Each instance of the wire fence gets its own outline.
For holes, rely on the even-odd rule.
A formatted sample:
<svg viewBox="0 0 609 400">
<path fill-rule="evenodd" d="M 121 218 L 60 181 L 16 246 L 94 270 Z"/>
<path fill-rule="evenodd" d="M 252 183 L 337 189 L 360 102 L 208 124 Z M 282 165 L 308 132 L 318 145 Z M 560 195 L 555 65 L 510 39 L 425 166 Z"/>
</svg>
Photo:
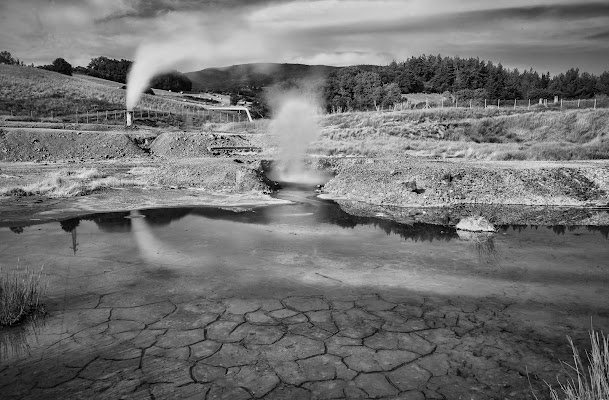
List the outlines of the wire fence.
<svg viewBox="0 0 609 400">
<path fill-rule="evenodd" d="M 132 118 L 134 126 L 170 126 L 178 128 L 190 128 L 205 127 L 211 124 L 229 124 L 224 128 L 229 129 L 235 126 L 257 128 L 259 124 L 249 120 L 245 112 L 232 110 L 214 110 L 199 108 L 184 107 L 177 111 L 170 109 L 148 108 L 140 108 L 133 110 Z M 126 109 L 114 110 L 76 111 L 72 113 L 56 115 L 51 111 L 45 113 L 32 111 L 26 114 L 15 115 L 11 112 L 0 112 L 6 121 L 49 123 L 77 124 L 88 124 L 118 126 L 126 124 L 127 114 Z"/>
<path fill-rule="evenodd" d="M 397 110 L 418 109 L 447 108 L 486 108 L 523 110 L 548 109 L 588 109 L 609 108 L 609 97 L 601 97 L 601 98 L 566 100 L 556 100 L 540 99 L 536 100 L 530 99 L 515 99 L 511 100 L 501 99 L 443 99 L 439 100 L 436 98 L 423 101 L 409 101 L 397 104 L 392 108 Z"/>
</svg>

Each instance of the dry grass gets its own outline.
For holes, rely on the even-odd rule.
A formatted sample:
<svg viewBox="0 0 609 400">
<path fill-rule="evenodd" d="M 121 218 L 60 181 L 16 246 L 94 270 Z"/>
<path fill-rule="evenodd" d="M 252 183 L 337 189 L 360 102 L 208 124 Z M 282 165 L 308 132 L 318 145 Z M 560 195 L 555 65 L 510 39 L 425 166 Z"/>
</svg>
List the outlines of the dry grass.
<svg viewBox="0 0 609 400">
<path fill-rule="evenodd" d="M 416 156 L 486 160 L 552 160 L 609 159 L 609 110 L 584 110 L 529 112 L 520 110 L 488 109 L 433 109 L 392 112 L 359 112 L 327 115 L 320 118 L 322 135 L 310 148 L 310 152 L 327 155 L 353 155 L 376 156 L 405 154 Z"/>
<path fill-rule="evenodd" d="M 0 64 L 0 112 L 9 114 L 12 110 L 14 115 L 31 115 L 32 111 L 34 117 L 49 117 L 52 112 L 54 116 L 78 113 L 111 110 L 125 109 L 126 91 L 120 88 L 123 84 L 117 83 L 113 86 L 105 82 L 100 82 L 76 76 L 68 76 L 53 72 L 34 68 Z M 139 108 L 160 109 L 173 112 L 182 112 L 184 103 L 171 99 L 144 94 L 140 101 Z"/>
<path fill-rule="evenodd" d="M 0 267 L 0 325 L 4 326 L 8 326 L 16 324 L 26 316 L 36 312 L 44 312 L 41 297 L 46 293 L 46 286 L 41 285 L 42 269 L 37 272 L 28 269 L 22 270 L 16 270 L 4 274 Z"/>
<path fill-rule="evenodd" d="M 558 400 L 562 399 L 571 400 L 604 400 L 609 399 L 609 338 L 602 333 L 591 331 L 590 336 L 592 348 L 590 352 L 586 352 L 589 365 L 587 369 L 584 366 L 578 350 L 569 336 L 568 339 L 573 353 L 574 365 L 564 363 L 564 366 L 569 377 L 566 382 L 559 382 L 559 390 L 550 387 L 550 395 L 553 400 Z"/>
<path fill-rule="evenodd" d="M 110 188 L 137 186 L 143 185 L 146 183 L 139 180 L 131 179 L 124 179 L 116 177 L 110 177 L 100 172 L 96 169 L 82 169 L 80 170 L 65 170 L 54 172 L 47 177 L 39 181 L 25 185 L 0 188 L 0 196 L 43 196 L 52 198 L 75 197 L 89 194 Z"/>
</svg>

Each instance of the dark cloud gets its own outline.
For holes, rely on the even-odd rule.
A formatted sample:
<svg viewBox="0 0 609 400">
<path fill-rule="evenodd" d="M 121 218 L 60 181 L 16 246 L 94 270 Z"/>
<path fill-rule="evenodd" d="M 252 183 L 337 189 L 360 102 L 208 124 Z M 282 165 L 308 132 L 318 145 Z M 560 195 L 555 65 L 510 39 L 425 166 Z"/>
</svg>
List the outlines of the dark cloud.
<svg viewBox="0 0 609 400">
<path fill-rule="evenodd" d="M 603 31 L 599 32 L 589 35 L 586 37 L 587 39 L 596 40 L 608 40 L 609 38 L 609 30 L 605 30 L 607 31 Z"/>
<path fill-rule="evenodd" d="M 577 4 L 561 4 L 549 6 L 533 6 L 490 9 L 453 13 L 438 14 L 427 17 L 405 18 L 389 22 L 359 23 L 353 23 L 322 28 L 315 33 L 319 35 L 342 34 L 404 33 L 441 32 L 454 32 L 484 28 L 491 28 L 500 22 L 550 20 L 557 23 L 569 21 L 579 21 L 594 18 L 605 17 L 609 18 L 609 3 L 588 2 Z"/>
<path fill-rule="evenodd" d="M 134 11 L 121 15 L 105 18 L 98 22 L 104 22 L 115 19 L 126 18 L 140 18 L 144 19 L 157 17 L 166 13 L 173 12 L 185 12 L 194 11 L 198 12 L 205 11 L 211 12 L 226 11 L 243 8 L 251 8 L 260 7 L 269 4 L 281 2 L 281 0 L 148 0 L 139 3 Z"/>
</svg>

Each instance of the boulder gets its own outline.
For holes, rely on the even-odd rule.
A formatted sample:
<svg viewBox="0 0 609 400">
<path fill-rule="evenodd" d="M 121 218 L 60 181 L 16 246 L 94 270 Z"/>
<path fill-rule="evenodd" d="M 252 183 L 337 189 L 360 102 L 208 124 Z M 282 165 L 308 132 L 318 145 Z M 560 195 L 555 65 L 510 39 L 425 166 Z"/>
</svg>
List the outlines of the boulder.
<svg viewBox="0 0 609 400">
<path fill-rule="evenodd" d="M 467 217 L 463 219 L 456 225 L 456 229 L 459 230 L 473 232 L 495 232 L 496 228 L 485 218 L 480 216 L 481 217 Z"/>
</svg>

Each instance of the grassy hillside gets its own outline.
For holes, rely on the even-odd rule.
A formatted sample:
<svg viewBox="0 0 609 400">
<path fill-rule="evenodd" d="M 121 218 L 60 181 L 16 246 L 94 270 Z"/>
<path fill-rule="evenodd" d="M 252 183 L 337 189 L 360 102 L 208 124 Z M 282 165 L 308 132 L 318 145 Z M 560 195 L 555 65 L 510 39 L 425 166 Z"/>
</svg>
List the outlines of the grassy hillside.
<svg viewBox="0 0 609 400">
<path fill-rule="evenodd" d="M 223 68 L 209 68 L 198 71 L 189 72 L 184 74 L 193 82 L 193 90 L 222 92 L 236 88 L 255 87 L 262 87 L 289 80 L 296 80 L 311 77 L 325 77 L 333 70 L 339 68 L 330 66 L 316 65 L 290 64 L 260 63 L 248 64 L 235 65 Z"/>
<path fill-rule="evenodd" d="M 321 118 L 322 134 L 309 150 L 314 153 L 330 155 L 338 154 L 378 156 L 392 154 L 496 160 L 550 160 L 609 159 L 609 109 L 535 112 L 515 111 L 496 109 L 435 109 L 383 113 L 359 112 L 327 115 Z"/>
<path fill-rule="evenodd" d="M 0 114 L 31 115 L 38 118 L 43 117 L 67 115 L 78 113 L 121 109 L 125 109 L 125 101 L 126 91 L 120 88 L 120 84 L 89 77 L 77 76 L 68 76 L 53 72 L 34 68 L 0 64 Z M 154 108 L 174 111 L 181 109 L 182 103 L 157 96 L 143 95 L 139 105 L 140 108 Z"/>
</svg>

